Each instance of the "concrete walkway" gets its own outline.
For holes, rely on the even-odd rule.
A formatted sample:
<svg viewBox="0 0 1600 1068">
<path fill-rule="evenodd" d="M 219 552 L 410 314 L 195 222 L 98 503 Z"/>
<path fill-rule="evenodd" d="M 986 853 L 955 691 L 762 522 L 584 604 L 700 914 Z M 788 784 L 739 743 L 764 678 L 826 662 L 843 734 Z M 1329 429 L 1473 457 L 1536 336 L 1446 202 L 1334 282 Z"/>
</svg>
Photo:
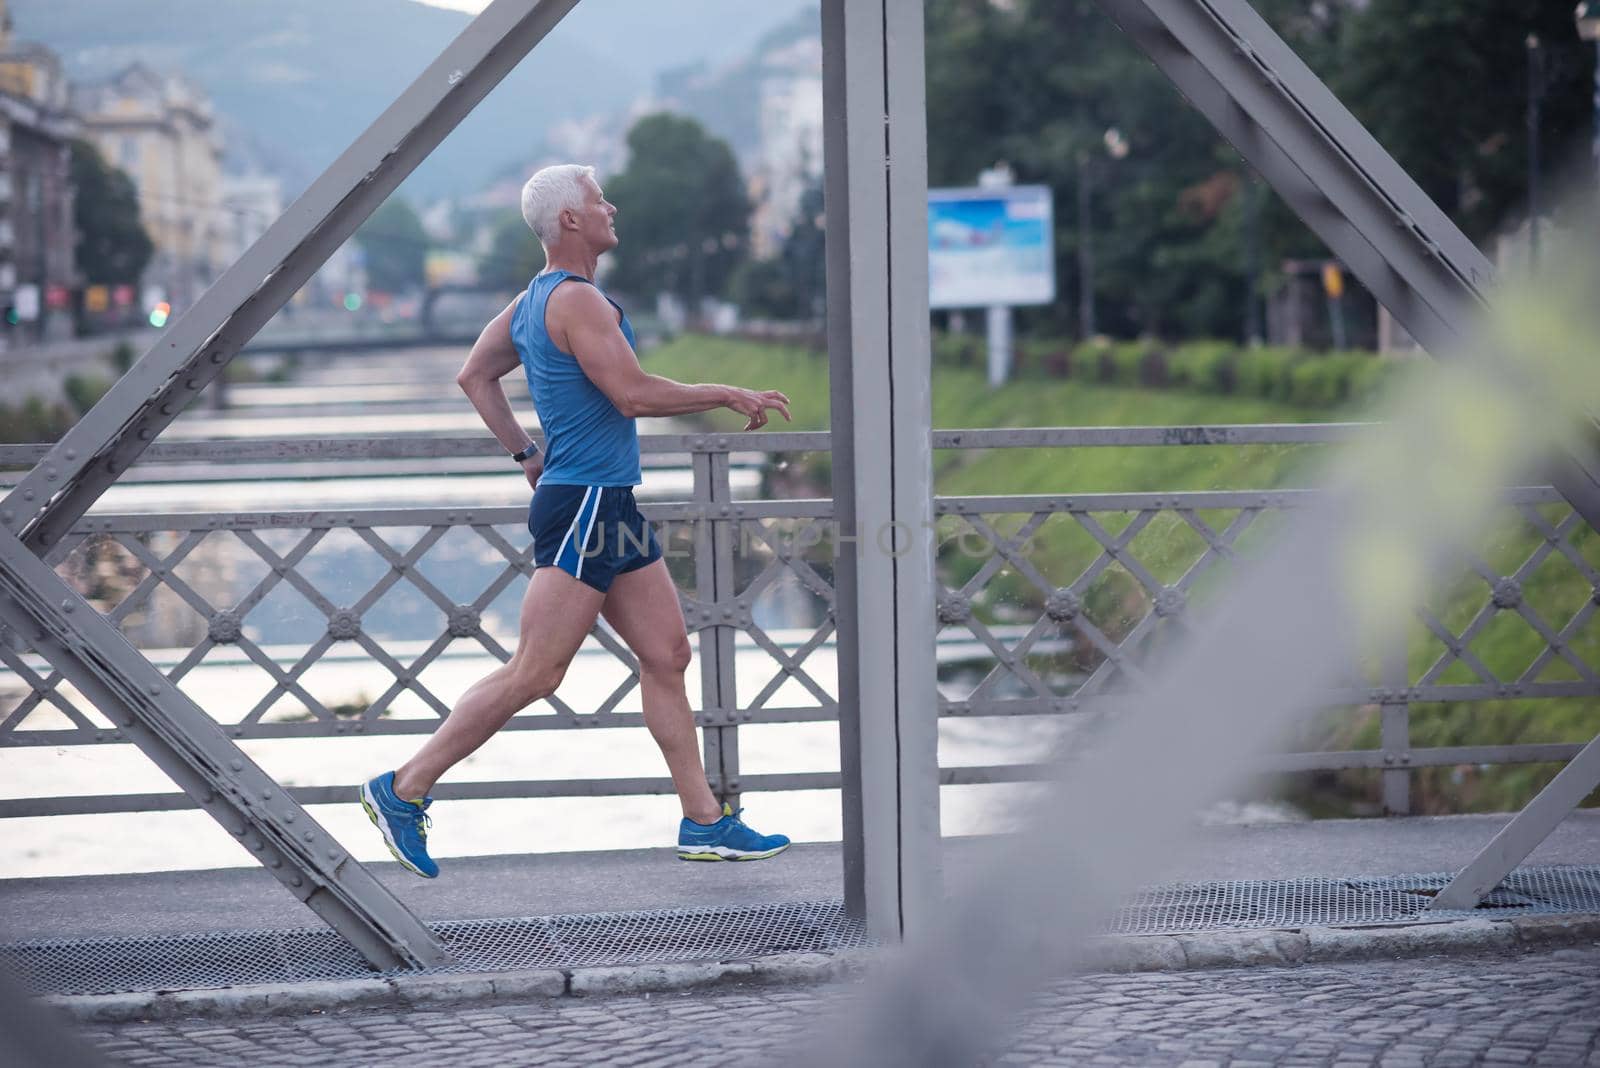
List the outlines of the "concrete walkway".
<svg viewBox="0 0 1600 1068">
<path fill-rule="evenodd" d="M 842 896 L 842 870 L 838 844 L 800 845 L 771 861 L 752 864 L 691 865 L 677 861 L 671 849 L 444 859 L 439 880 L 421 880 L 389 863 L 373 869 L 425 920 L 450 920 L 838 899 Z M 319 921 L 259 868 L 216 871 L 34 879 L 0 880 L 0 941 L 142 935 L 173 935 L 226 930 L 314 926 Z M 1189 855 L 1174 858 L 1160 882 L 1287 879 L 1314 876 L 1392 875 L 1448 871 L 1460 868 L 1505 823 L 1507 816 L 1454 816 L 1425 818 L 1321 821 L 1196 829 Z M 1528 860 L 1529 865 L 1600 864 L 1600 810 L 1572 814 Z M 970 842 L 956 838 L 947 842 L 947 868 L 958 874 Z"/>
</svg>

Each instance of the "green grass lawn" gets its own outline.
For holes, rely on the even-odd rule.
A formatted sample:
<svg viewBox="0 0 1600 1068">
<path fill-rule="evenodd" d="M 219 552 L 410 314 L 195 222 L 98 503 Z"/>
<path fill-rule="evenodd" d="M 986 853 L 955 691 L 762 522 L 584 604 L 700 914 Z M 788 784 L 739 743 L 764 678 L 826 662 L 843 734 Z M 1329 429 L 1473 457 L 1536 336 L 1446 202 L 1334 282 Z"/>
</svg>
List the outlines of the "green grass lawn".
<svg viewBox="0 0 1600 1068">
<path fill-rule="evenodd" d="M 1321 447 L 1313 446 L 945 450 L 935 454 L 935 489 L 939 495 L 964 495 L 1268 489 L 1311 484 Z M 941 365 L 935 368 L 932 415 L 935 428 L 1228 424 L 1360 420 L 1364 413 L 1348 406 L 1321 410 L 1256 398 L 1103 385 L 1031 375 L 990 391 L 980 369 Z M 712 381 L 784 391 L 793 401 L 794 429 L 826 429 L 828 421 L 827 365 L 822 354 L 804 348 L 692 336 L 677 339 L 645 355 L 647 370 L 683 381 Z M 1600 728 L 1600 703 L 1574 699 L 1498 701 L 1417 706 L 1412 713 L 1413 747 L 1589 740 Z M 1423 769 L 1412 776 L 1417 811 L 1493 811 L 1519 807 L 1559 769 L 1543 764 L 1488 768 L 1458 767 Z M 1295 777 L 1284 792 L 1320 815 L 1371 812 L 1377 793 L 1376 772 L 1345 772 Z M 1136 554 L 1162 582 L 1173 582 L 1204 552 L 1204 543 L 1177 515 L 1163 512 L 1132 544 Z M 1099 545 L 1069 518 L 1059 515 L 1048 522 L 1033 542 L 1030 559 L 1052 583 L 1069 583 L 1100 553 Z M 1525 601 L 1559 630 L 1594 592 L 1572 563 L 1553 553 L 1524 586 Z M 1502 611 L 1471 648 L 1500 678 L 1515 678 L 1544 648 L 1544 640 L 1515 614 Z M 1144 593 L 1125 571 L 1113 566 L 1086 598 L 1086 612 L 1109 631 L 1144 614 Z M 1309 748 L 1364 748 L 1378 745 L 1378 719 L 1371 709 L 1330 713 L 1307 731 L 1303 740 Z M 989 598 L 974 606 L 983 618 L 1036 617 L 1043 594 L 1009 569 L 989 584 Z M 1509 514 L 1483 546 L 1483 556 L 1499 574 L 1510 574 L 1542 541 L 1533 526 Z M 1434 596 L 1430 605 L 1457 634 L 1485 603 L 1488 586 L 1470 575 Z M 1414 679 L 1442 653 L 1442 643 L 1418 627 L 1408 653 Z M 946 547 L 938 565 L 946 585 L 958 584 L 980 565 Z M 825 453 L 784 459 L 826 493 L 828 466 Z M 1571 648 L 1588 663 L 1600 664 L 1599 622 L 1579 632 Z M 1585 559 L 1600 567 L 1600 538 L 1586 529 L 1572 539 Z M 707 427 L 737 431 L 743 422 L 731 411 L 704 416 Z M 1131 512 L 1095 516 L 1113 533 L 1133 518 Z M 1573 668 L 1557 661 L 1540 679 L 1576 679 Z M 1219 531 L 1235 513 L 1215 512 L 1200 516 Z M 1459 664 L 1442 677 L 1445 683 L 1474 681 Z M 997 529 L 1014 530 L 1026 516 L 996 518 Z M 1568 510 L 1556 505 L 1545 512 L 1554 522 Z"/>
</svg>

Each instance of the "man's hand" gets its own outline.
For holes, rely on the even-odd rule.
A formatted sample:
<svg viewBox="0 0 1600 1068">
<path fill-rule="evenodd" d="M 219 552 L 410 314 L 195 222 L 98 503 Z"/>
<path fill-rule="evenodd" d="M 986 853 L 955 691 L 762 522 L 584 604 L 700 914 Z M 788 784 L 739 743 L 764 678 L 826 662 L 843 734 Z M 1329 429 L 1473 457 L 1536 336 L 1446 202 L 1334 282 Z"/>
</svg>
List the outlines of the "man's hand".
<svg viewBox="0 0 1600 1068">
<path fill-rule="evenodd" d="M 521 463 L 530 486 L 536 488 L 544 466 L 543 453 L 536 453 Z"/>
<path fill-rule="evenodd" d="M 750 431 L 764 426 L 768 422 L 767 409 L 779 410 L 786 421 L 792 421 L 788 410 L 789 398 L 777 390 L 760 391 L 748 390 L 737 387 L 728 387 L 730 395 L 724 406 L 746 416 L 748 421 L 743 430 Z"/>
</svg>

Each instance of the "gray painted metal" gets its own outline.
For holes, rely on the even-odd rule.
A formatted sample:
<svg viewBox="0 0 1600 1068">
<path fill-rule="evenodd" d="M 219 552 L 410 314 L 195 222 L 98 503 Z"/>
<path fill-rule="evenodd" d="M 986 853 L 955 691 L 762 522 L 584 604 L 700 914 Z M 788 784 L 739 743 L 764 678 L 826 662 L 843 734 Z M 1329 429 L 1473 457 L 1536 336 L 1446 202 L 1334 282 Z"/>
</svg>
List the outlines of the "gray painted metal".
<svg viewBox="0 0 1600 1068">
<path fill-rule="evenodd" d="M 0 524 L 40 554 L 60 538 L 303 284 L 464 117 L 559 21 L 578 0 L 494 0 L 209 290 L 159 338 L 157 342 L 0 504 Z"/>
<path fill-rule="evenodd" d="M 1092 427 L 1038 427 L 935 430 L 931 438 L 934 449 L 1130 446 L 1157 447 L 1216 445 L 1331 443 L 1350 441 L 1373 424 L 1363 423 Z M 367 436 L 278 439 L 272 438 L 169 442 L 153 442 L 142 455 L 141 461 L 214 463 L 218 464 L 244 461 L 433 459 L 482 456 L 501 459 L 503 450 L 491 435 L 468 436 Z M 829 432 L 758 432 L 711 435 L 640 435 L 641 454 L 658 458 L 699 452 L 729 453 L 733 465 L 744 465 L 780 452 L 826 452 L 831 448 Z M 0 467 L 30 465 L 42 460 L 52 447 L 46 444 L 0 444 Z"/>
<path fill-rule="evenodd" d="M 365 870 L 278 785 L 236 747 L 206 713 L 181 692 L 107 621 L 8 531 L 0 530 L 0 617 L 47 655 L 54 667 L 102 710 L 125 738 L 133 743 L 239 840 L 287 889 L 325 919 L 375 968 L 418 967 L 448 963 L 451 956 L 393 895 Z"/>
<path fill-rule="evenodd" d="M 1244 0 L 1099 0 L 1100 4 L 1209 119 L 1422 345 L 1439 356 L 1460 346 L 1492 283 L 1492 266 Z M 1600 529 L 1600 456 L 1591 444 L 1581 443 L 1550 464 L 1550 480 L 1592 528 Z M 1540 827 L 1546 834 L 1567 810 L 1553 815 L 1541 801 L 1552 794 L 1548 788 L 1513 825 L 1518 846 L 1490 845 L 1452 885 L 1446 896 L 1456 901 L 1468 883 L 1511 868 L 1495 851 L 1516 852 L 1523 836 Z M 1385 746 L 1400 738 L 1401 710 L 1392 704 L 1385 709 Z M 1572 784 L 1560 795 L 1578 800 L 1600 783 L 1600 766 L 1590 778 Z M 1400 802 L 1397 777 L 1386 775 L 1386 800 Z"/>
<path fill-rule="evenodd" d="M 427 685 L 425 670 L 437 655 L 477 647 L 504 660 L 503 637 L 449 625 L 453 615 L 477 616 L 530 566 L 519 536 L 526 513 L 520 508 L 472 510 L 399 508 L 330 512 L 85 517 L 50 555 L 71 576 L 82 553 L 122 552 L 138 581 L 106 614 L 119 627 L 147 610 L 158 593 L 197 612 L 208 638 L 165 655 L 172 683 L 228 644 L 259 666 L 272 688 L 253 711 L 222 729 L 233 737 L 272 738 L 418 734 L 434 730 L 437 720 L 383 714 L 401 694 L 414 694 L 438 716 L 448 709 Z M 1032 495 L 935 500 L 942 521 L 994 554 L 973 581 L 940 593 L 938 661 L 943 668 L 966 658 L 987 673 L 979 686 L 958 699 L 945 694 L 938 713 L 947 718 L 1117 714 L 1133 699 L 1140 644 L 1183 618 L 1149 612 L 1136 631 L 1115 641 L 1097 630 L 1102 616 L 1073 610 L 1073 602 L 1114 565 L 1135 576 L 1151 609 L 1166 595 L 1168 609 L 1178 609 L 1193 574 L 1169 590 L 1144 565 L 1150 523 L 1178 519 L 1206 551 L 1193 559 L 1198 573 L 1226 561 L 1236 540 L 1264 515 L 1309 499 L 1311 492 L 1226 491 L 1197 494 Z M 752 611 L 766 588 L 791 576 L 830 608 L 834 589 L 793 547 L 802 533 L 821 543 L 833 511 L 829 500 L 718 502 L 728 488 L 717 472 L 743 440 L 696 441 L 697 501 L 648 503 L 651 520 L 695 523 L 694 595 L 683 598 L 686 623 L 701 636 L 703 673 L 697 721 L 712 737 L 707 772 L 721 784 L 727 742 L 742 724 L 831 721 L 838 707 L 825 683 L 808 675 L 804 659 L 832 636 L 832 620 L 778 642 L 757 625 Z M 1413 684 L 1397 660 L 1376 684 L 1354 683 L 1327 692 L 1329 705 L 1379 705 L 1387 728 L 1379 750 L 1283 755 L 1269 763 L 1280 770 L 1350 767 L 1381 768 L 1392 810 L 1414 766 L 1564 760 L 1580 747 L 1541 745 L 1409 750 L 1402 717 L 1412 702 L 1596 695 L 1597 667 L 1573 656 L 1572 641 L 1597 608 L 1586 603 L 1569 619 L 1543 620 L 1514 591 L 1553 562 L 1577 569 L 1597 588 L 1600 578 L 1572 541 L 1583 525 L 1574 514 L 1554 521 L 1546 513 L 1561 498 L 1548 488 L 1523 488 L 1509 492 L 1506 502 L 1544 542 L 1508 577 L 1471 562 L 1485 585 L 1478 618 L 1458 636 L 1426 613 L 1441 655 Z M 18 638 L 0 656 L 28 696 L 0 718 L 0 746 L 51 746 L 122 742 L 114 726 L 90 719 Z M 286 584 L 321 607 L 328 626 L 342 610 L 354 615 L 353 644 L 275 651 L 250 640 L 241 627 L 276 584 Z M 352 657 L 385 664 L 395 683 L 359 716 L 335 715 L 301 681 L 314 666 Z M 388 569 L 367 595 L 318 588 L 303 564 L 320 539 L 337 532 L 358 538 Z M 603 629 L 596 638 L 629 669 L 624 682 L 593 710 L 552 703 L 551 711 L 512 717 L 507 730 L 638 728 L 643 719 L 615 708 L 636 683 L 630 657 Z M 428 579 L 432 548 L 451 532 L 471 532 L 496 562 L 483 573 L 483 593 L 457 606 Z M 1037 523 L 1073 524 L 1100 540 L 1102 553 L 1072 584 L 1040 573 L 1024 542 Z M 402 583 L 419 592 L 438 609 L 438 637 L 405 643 L 365 629 L 359 610 Z M 1514 677 L 1486 675 L 1471 648 L 1476 634 L 1509 612 L 1545 640 L 1545 652 Z M 225 601 L 187 580 L 192 556 L 220 537 L 267 572 L 258 585 Z M 1038 587 L 1048 610 L 1033 624 L 1002 624 L 966 618 L 1001 567 L 1008 565 Z M 180 794 L 131 797 L 30 799 L 0 802 L 0 817 L 182 807 Z M 1096 646 L 1107 665 L 1090 679 L 1050 679 L 1035 658 L 1063 648 L 1063 633 Z M 517 783 L 527 797 L 656 792 L 665 779 Z M 732 696 L 731 657 L 765 654 L 776 672 L 760 693 Z M 779 776 L 742 777 L 740 789 L 810 789 L 824 780 Z M 304 705 L 310 715 L 298 723 L 257 716 L 285 696 Z M 812 703 L 775 706 L 768 701 L 787 679 L 801 681 Z M 1029 436 L 977 433 L 976 447 L 1035 447 Z M 66 730 L 37 726 L 28 716 L 47 703 L 67 718 Z M 738 590 L 727 555 L 740 567 L 761 553 L 761 570 Z M 508 797 L 505 784 L 466 784 L 458 797 Z M 1476 683 L 1441 683 L 1440 675 L 1459 661 L 1475 673 Z M 1544 668 L 1560 661 L 1574 668 L 1571 681 L 1539 681 Z M 1209 434 L 1170 437 L 1178 448 L 1205 445 Z M 1234 516 L 1220 531 L 1205 523 L 1211 508 Z M 408 549 L 386 527 L 423 532 Z M 305 804 L 329 800 L 316 792 L 290 792 Z M 946 769 L 966 777 L 987 774 L 980 769 Z M 710 546 L 725 546 L 719 564 Z"/>
<path fill-rule="evenodd" d="M 826 0 L 823 7 L 825 154 L 827 165 L 829 340 L 837 520 L 844 531 L 867 544 L 836 561 L 844 817 L 846 904 L 876 938 L 898 939 L 924 922 L 939 897 L 937 747 L 932 651 L 932 549 L 921 533 L 931 521 L 931 370 L 928 333 L 926 218 L 926 130 L 921 1 L 897 0 L 873 4 Z M 881 551 L 874 543 L 880 534 L 908 542 L 898 557 Z"/>
<path fill-rule="evenodd" d="M 1101 6 L 1249 162 L 1425 348 L 1440 356 L 1459 348 L 1492 283 L 1493 267 L 1245 0 L 1098 0 Z M 1600 530 L 1600 454 L 1581 446 L 1552 467 L 1551 480 L 1592 526 Z"/>
<path fill-rule="evenodd" d="M 1589 742 L 1522 811 L 1517 814 L 1450 882 L 1431 903 L 1430 908 L 1439 910 L 1473 908 L 1496 888 L 1506 884 L 1511 873 L 1600 782 L 1600 736 Z"/>
<path fill-rule="evenodd" d="M 801 901 L 784 903 L 439 922 L 430 927 L 457 950 L 457 961 L 425 970 L 439 975 L 523 969 L 564 969 L 624 964 L 739 960 L 779 953 L 807 952 L 824 953 L 870 945 L 861 924 L 847 917 L 838 901 Z M 184 936 L 45 940 L 0 945 L 0 964 L 17 970 L 41 993 L 92 994 L 367 978 L 373 975 L 330 931 L 298 929 L 228 931 Z M 387 976 L 416 976 L 416 971 L 389 970 Z"/>
<path fill-rule="evenodd" d="M 456 964 L 427 971 L 440 974 L 670 962 L 743 960 L 775 953 L 830 953 L 874 944 L 861 923 L 850 918 L 838 900 L 458 921 L 432 925 L 459 952 Z M 40 992 L 67 996 L 366 978 L 371 975 L 349 949 L 325 929 L 256 929 L 191 934 L 33 940 L 0 945 L 0 965 L 15 970 Z M 1448 876 L 1432 874 L 1190 882 L 1141 888 L 1105 920 L 1102 931 L 1123 936 L 1210 931 L 1406 925 L 1485 917 L 1485 911 L 1429 911 L 1424 904 Z M 1600 909 L 1600 867 L 1534 867 L 1517 872 L 1486 904 L 1494 918 L 1592 913 Z"/>
<path fill-rule="evenodd" d="M 126 731 L 129 738 L 242 838 L 250 827 L 261 859 L 376 967 L 441 964 L 449 957 L 437 940 L 385 889 L 319 829 L 307 814 L 233 745 L 210 719 L 37 558 L 48 554 L 105 491 L 393 190 L 575 4 L 574 0 L 494 0 L 360 137 L 172 327 L 0 503 L 0 567 L 11 602 L 4 611 L 15 626 L 30 622 L 50 634 L 35 645 Z M 46 590 L 67 593 L 57 606 L 39 599 Z M 248 778 L 257 800 L 224 767 Z M 76 608 L 76 633 L 62 626 Z"/>
</svg>

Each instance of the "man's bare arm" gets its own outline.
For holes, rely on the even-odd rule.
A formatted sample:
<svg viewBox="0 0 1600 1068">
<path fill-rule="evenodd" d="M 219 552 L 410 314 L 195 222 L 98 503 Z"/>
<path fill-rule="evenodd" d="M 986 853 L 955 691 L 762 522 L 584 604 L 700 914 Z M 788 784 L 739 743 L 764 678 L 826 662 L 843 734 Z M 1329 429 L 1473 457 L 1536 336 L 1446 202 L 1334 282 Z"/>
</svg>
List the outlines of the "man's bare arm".
<svg viewBox="0 0 1600 1068">
<path fill-rule="evenodd" d="M 686 384 L 645 372 L 621 331 L 610 303 L 592 286 L 573 284 L 558 286 L 547 304 L 547 327 L 578 360 L 586 375 L 613 403 L 627 417 L 684 415 L 727 407 L 748 417 L 747 429 L 755 429 L 767 422 L 766 410 L 778 410 L 788 421 L 788 398 L 777 391 L 758 391 L 720 384 Z"/>
<path fill-rule="evenodd" d="M 509 323 L 518 301 L 514 300 L 486 326 L 473 346 L 465 363 L 456 380 L 490 431 L 509 453 L 521 452 L 530 442 L 530 438 L 516 417 L 499 383 L 500 379 L 520 365 L 520 358 L 511 339 Z"/>
</svg>

